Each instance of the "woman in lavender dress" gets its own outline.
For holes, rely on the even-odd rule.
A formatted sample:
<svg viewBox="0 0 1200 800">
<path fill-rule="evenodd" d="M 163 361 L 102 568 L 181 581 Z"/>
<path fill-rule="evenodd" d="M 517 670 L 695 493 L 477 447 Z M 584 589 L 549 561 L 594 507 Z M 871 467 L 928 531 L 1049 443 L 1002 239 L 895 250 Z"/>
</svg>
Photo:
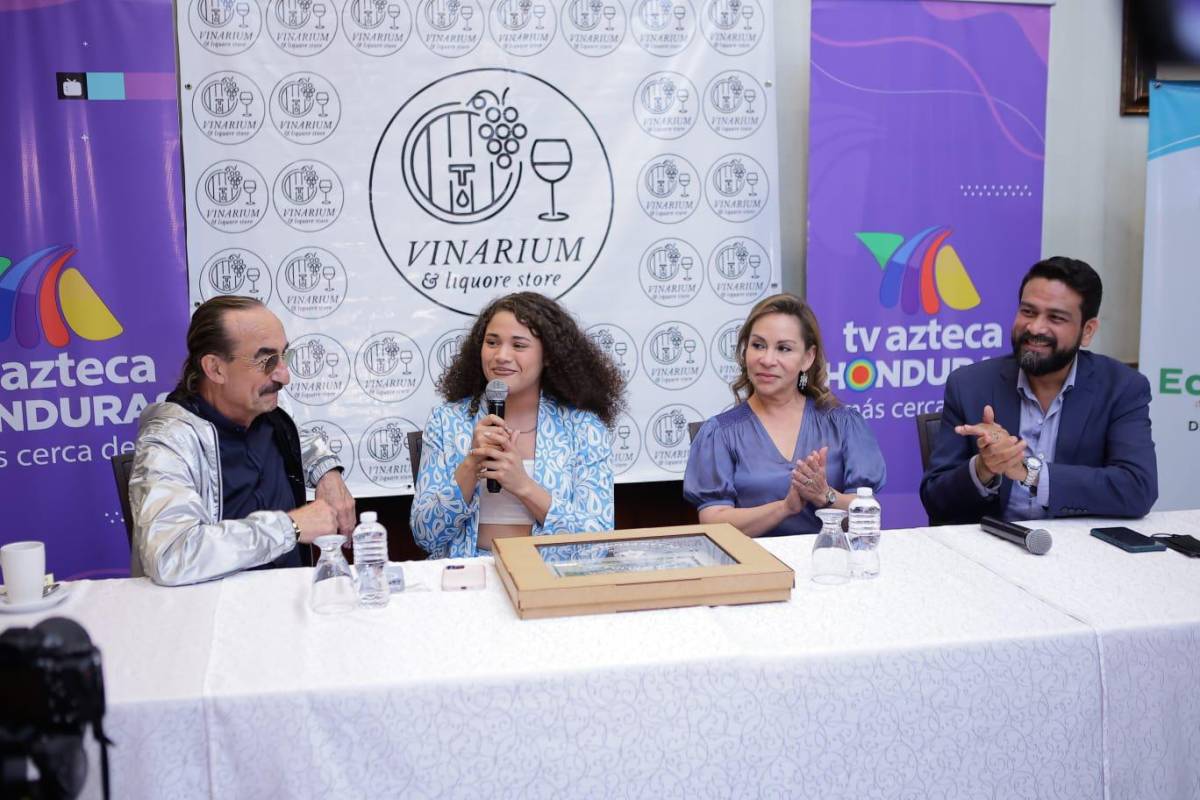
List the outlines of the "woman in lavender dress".
<svg viewBox="0 0 1200 800">
<path fill-rule="evenodd" d="M 876 440 L 857 410 L 842 405 L 830 390 L 819 325 L 811 308 L 792 294 L 778 294 L 757 303 L 739 332 L 737 354 L 741 374 L 731 386 L 736 399 L 734 407 L 704 422 L 692 444 L 683 487 L 685 498 L 698 509 L 701 522 L 729 522 L 750 537 L 816 533 L 821 527 L 814 511 L 826 507 L 847 508 L 857 487 L 868 486 L 878 493 L 886 481 L 886 468 Z"/>
</svg>

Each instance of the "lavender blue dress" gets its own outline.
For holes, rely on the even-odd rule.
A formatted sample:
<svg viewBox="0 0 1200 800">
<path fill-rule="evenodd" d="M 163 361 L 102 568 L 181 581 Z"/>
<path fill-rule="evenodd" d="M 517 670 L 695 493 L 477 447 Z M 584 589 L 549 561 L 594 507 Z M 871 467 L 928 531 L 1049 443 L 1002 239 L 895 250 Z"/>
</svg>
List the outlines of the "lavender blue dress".
<svg viewBox="0 0 1200 800">
<path fill-rule="evenodd" d="M 846 405 L 824 410 L 809 402 L 804 414 L 791 461 L 781 455 L 762 423 L 746 402 L 707 420 L 697 433 L 691 447 L 683 485 L 684 498 L 699 510 L 712 506 L 752 507 L 783 499 L 787 492 L 794 461 L 828 445 L 827 479 L 831 487 L 842 492 L 853 492 L 857 487 L 868 486 L 878 493 L 886 482 L 886 466 L 875 438 L 858 412 Z M 763 535 L 772 536 L 814 533 L 821 529 L 812 504 L 806 504 L 805 508 Z"/>
</svg>

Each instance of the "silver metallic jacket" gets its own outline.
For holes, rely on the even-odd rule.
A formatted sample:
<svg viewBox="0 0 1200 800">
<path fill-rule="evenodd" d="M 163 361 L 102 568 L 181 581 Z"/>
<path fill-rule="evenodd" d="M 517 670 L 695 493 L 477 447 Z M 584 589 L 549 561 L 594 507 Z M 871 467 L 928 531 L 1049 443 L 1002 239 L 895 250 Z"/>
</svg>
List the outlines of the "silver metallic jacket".
<svg viewBox="0 0 1200 800">
<path fill-rule="evenodd" d="M 133 522 L 131 569 L 132 576 L 148 575 L 155 583 L 174 586 L 210 580 L 271 561 L 297 546 L 289 516 L 284 511 L 260 511 L 238 520 L 222 520 L 223 491 L 217 432 L 214 425 L 173 402 L 150 404 L 141 415 L 129 490 Z M 304 480 L 311 489 L 327 471 L 341 465 L 322 435 L 299 431 Z"/>
</svg>

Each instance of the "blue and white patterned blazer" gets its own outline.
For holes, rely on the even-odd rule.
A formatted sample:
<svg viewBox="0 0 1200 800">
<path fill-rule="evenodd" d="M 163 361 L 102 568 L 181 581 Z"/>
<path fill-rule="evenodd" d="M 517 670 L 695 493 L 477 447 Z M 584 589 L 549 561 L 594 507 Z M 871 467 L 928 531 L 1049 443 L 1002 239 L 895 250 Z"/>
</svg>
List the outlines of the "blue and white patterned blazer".
<svg viewBox="0 0 1200 800">
<path fill-rule="evenodd" d="M 532 534 L 591 532 L 614 529 L 614 487 L 609 430 L 594 413 L 562 406 L 542 394 L 539 403 L 533 477 L 551 496 L 551 503 L 544 522 L 534 524 Z M 473 415 L 469 413 L 470 398 L 441 405 L 433 410 L 423 434 L 423 446 L 410 523 L 415 541 L 434 558 L 477 556 L 478 516 L 478 492 L 466 500 L 453 475 L 469 451 L 474 427 L 487 414 L 483 406 Z"/>
</svg>

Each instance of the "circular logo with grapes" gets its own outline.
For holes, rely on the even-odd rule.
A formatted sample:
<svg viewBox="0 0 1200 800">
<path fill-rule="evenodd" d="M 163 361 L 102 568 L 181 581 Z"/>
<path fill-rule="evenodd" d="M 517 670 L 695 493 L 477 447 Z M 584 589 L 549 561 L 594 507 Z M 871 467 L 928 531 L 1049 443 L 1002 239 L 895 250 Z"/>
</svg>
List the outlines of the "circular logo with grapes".
<svg viewBox="0 0 1200 800">
<path fill-rule="evenodd" d="M 260 257 L 251 251 L 243 248 L 229 248 L 216 253 L 205 264 L 200 274 L 199 287 L 201 295 L 206 301 L 220 295 L 238 295 L 251 297 L 265 303 L 269 302 L 272 294 L 271 274 Z"/>
<path fill-rule="evenodd" d="M 369 198 L 376 233 L 388 259 L 407 283 L 434 303 L 473 316 L 486 301 L 499 294 L 530 289 L 558 299 L 572 289 L 595 264 L 607 240 L 612 220 L 614 195 L 611 166 L 602 140 L 582 110 L 557 87 L 533 75 L 506 69 L 475 69 L 444 77 L 414 94 L 395 113 L 380 139 L 371 165 Z"/>
<path fill-rule="evenodd" d="M 320 405 L 327 404 L 341 395 L 349 381 L 351 366 L 346 349 L 336 340 L 320 334 L 310 334 L 293 341 L 289 346 L 288 364 L 291 380 L 285 389 L 292 398 L 307 405 Z"/>
</svg>

